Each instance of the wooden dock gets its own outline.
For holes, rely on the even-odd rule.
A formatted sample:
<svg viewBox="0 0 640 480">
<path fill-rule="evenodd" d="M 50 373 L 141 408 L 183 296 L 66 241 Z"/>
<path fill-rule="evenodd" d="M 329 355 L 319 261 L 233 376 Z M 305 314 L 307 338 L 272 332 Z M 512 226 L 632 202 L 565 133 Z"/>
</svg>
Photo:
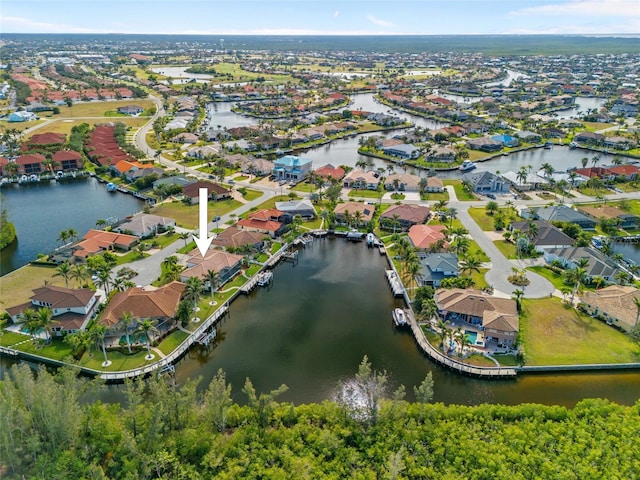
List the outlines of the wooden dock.
<svg viewBox="0 0 640 480">
<path fill-rule="evenodd" d="M 465 375 L 487 379 L 511 379 L 517 377 L 517 369 L 509 367 L 482 367 L 469 365 L 458 361 L 446 355 L 436 348 L 431 345 L 426 338 L 411 309 L 405 309 L 414 338 L 421 350 L 431 359 L 440 365 Z"/>
<path fill-rule="evenodd" d="M 395 297 L 399 297 L 404 295 L 404 289 L 395 271 L 393 270 L 386 270 L 385 275 L 388 282 Z"/>
</svg>

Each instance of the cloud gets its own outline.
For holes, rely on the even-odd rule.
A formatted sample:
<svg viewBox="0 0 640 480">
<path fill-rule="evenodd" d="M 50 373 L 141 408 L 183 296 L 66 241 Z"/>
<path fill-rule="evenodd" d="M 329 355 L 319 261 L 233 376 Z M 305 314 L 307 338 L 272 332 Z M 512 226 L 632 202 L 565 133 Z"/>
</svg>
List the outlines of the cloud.
<svg viewBox="0 0 640 480">
<path fill-rule="evenodd" d="M 394 28 L 397 26 L 396 25 L 390 22 L 383 20 L 377 18 L 372 15 L 367 15 L 367 20 L 376 25 L 381 27 L 390 28 Z"/>
<path fill-rule="evenodd" d="M 638 0 L 571 0 L 564 3 L 549 4 L 523 8 L 509 12 L 510 15 L 519 16 L 540 15 L 557 16 L 561 15 L 598 17 L 607 16 L 634 17 L 640 17 L 640 11 Z"/>
<path fill-rule="evenodd" d="M 12 16 L 2 16 L 2 27 L 5 32 L 38 33 L 108 33 L 108 30 L 100 30 L 82 27 L 76 27 L 64 24 L 51 23 L 32 20 L 24 17 Z"/>
<path fill-rule="evenodd" d="M 576 34 L 579 35 L 636 35 L 640 30 L 640 20 L 631 19 L 628 23 L 624 24 L 620 23 L 609 23 L 599 22 L 593 25 L 575 24 L 568 24 L 538 29 L 516 28 L 509 29 L 502 33 L 507 34 L 529 35 L 527 34 L 570 35 Z"/>
<path fill-rule="evenodd" d="M 338 17 L 340 14 L 340 12 L 336 10 L 337 11 L 335 11 L 333 16 L 336 17 Z"/>
</svg>

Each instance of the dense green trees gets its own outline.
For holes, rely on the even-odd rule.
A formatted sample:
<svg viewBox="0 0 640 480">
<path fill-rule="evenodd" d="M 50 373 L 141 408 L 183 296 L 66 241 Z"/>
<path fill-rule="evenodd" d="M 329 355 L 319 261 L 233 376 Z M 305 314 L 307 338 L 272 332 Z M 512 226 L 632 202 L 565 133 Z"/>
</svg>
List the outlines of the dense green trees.
<svg viewBox="0 0 640 480">
<path fill-rule="evenodd" d="M 0 250 L 4 249 L 4 248 L 12 243 L 16 240 L 16 230 L 14 224 L 8 220 L 8 215 L 6 210 L 2 209 L 0 212 Z"/>
<path fill-rule="evenodd" d="M 476 407 L 408 402 L 378 398 L 375 424 L 353 416 L 337 402 L 295 406 L 275 400 L 284 387 L 259 395 L 248 381 L 244 388 L 247 404 L 238 406 L 222 371 L 201 394 L 197 381 L 188 381 L 176 389 L 170 377 L 154 378 L 125 384 L 123 405 L 86 402 L 97 383 L 79 378 L 64 368 L 55 376 L 42 369 L 35 375 L 27 365 L 13 367 L 0 387 L 0 468 L 10 478 L 206 479 L 273 478 L 318 479 L 445 478 L 449 479 L 610 478 L 636 478 L 640 468 L 637 441 L 640 436 L 640 402 L 630 408 L 602 400 L 583 400 L 573 409 L 557 406 L 524 405 L 508 406 L 486 404 Z M 426 401 L 432 393 L 432 381 L 428 378 L 414 390 Z M 360 380 L 366 380 L 367 372 L 360 368 Z"/>
</svg>

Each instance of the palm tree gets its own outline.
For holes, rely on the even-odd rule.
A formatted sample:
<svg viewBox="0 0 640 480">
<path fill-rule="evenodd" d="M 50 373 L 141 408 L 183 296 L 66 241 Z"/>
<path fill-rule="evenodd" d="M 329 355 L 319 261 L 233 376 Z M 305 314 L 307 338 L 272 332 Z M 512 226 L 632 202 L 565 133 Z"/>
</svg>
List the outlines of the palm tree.
<svg viewBox="0 0 640 480">
<path fill-rule="evenodd" d="M 37 338 L 37 333 L 40 329 L 40 325 L 38 319 L 36 310 L 31 308 L 27 308 L 17 316 L 17 324 L 22 326 L 23 331 L 26 331 L 32 338 L 32 342 L 36 343 L 35 342 Z"/>
<path fill-rule="evenodd" d="M 498 210 L 499 206 L 497 202 L 495 201 L 489 201 L 486 205 L 486 210 L 489 215 L 492 215 Z"/>
<path fill-rule="evenodd" d="M 52 327 L 53 323 L 59 323 L 53 319 L 53 311 L 49 308 L 40 308 L 36 314 L 36 320 L 38 327 L 38 331 L 42 331 L 46 333 L 47 339 L 47 343 L 51 342 L 53 335 L 53 329 Z"/>
<path fill-rule="evenodd" d="M 69 238 L 68 231 L 66 230 L 62 230 L 59 234 L 56 240 L 61 242 L 61 245 L 65 245 L 67 241 Z"/>
<path fill-rule="evenodd" d="M 481 261 L 477 256 L 470 255 L 464 259 L 460 262 L 461 272 L 468 272 L 470 275 L 474 271 L 478 273 L 480 272 Z"/>
<path fill-rule="evenodd" d="M 471 240 L 469 238 L 462 236 L 457 236 L 452 243 L 451 248 L 455 251 L 458 256 L 467 252 L 471 244 Z"/>
<path fill-rule="evenodd" d="M 106 294 L 108 295 L 109 293 L 109 289 L 111 284 L 110 271 L 106 269 L 103 269 L 98 272 L 97 277 L 98 275 L 97 283 L 100 287 L 104 288 Z"/>
<path fill-rule="evenodd" d="M 211 305 L 214 305 L 215 303 L 214 295 L 220 281 L 219 272 L 212 270 L 208 270 L 205 275 L 205 280 L 209 285 L 211 293 Z"/>
<path fill-rule="evenodd" d="M 522 299 L 524 295 L 524 291 L 520 289 L 515 289 L 512 293 L 513 295 L 513 299 L 516 303 L 518 313 L 519 312 L 521 312 L 522 308 Z"/>
<path fill-rule="evenodd" d="M 538 236 L 539 232 L 539 228 L 537 224 L 533 221 L 529 221 L 528 225 L 527 226 L 527 233 L 526 233 L 529 240 L 532 241 Z"/>
<path fill-rule="evenodd" d="M 106 325 L 100 324 L 96 324 L 90 331 L 90 337 L 92 346 L 101 347 L 104 357 L 104 361 L 102 365 L 104 367 L 108 366 L 111 362 L 109 361 L 107 356 L 106 349 L 105 339 L 108 329 Z"/>
<path fill-rule="evenodd" d="M 448 202 L 447 200 L 438 200 L 434 206 L 436 211 L 441 211 L 445 209 Z"/>
<path fill-rule="evenodd" d="M 445 321 L 441 320 L 437 323 L 437 327 L 440 331 L 441 345 L 443 349 L 444 351 L 445 349 L 445 341 L 447 337 L 449 330 Z"/>
<path fill-rule="evenodd" d="M 571 305 L 574 306 L 575 297 L 576 293 L 580 292 L 582 286 L 586 281 L 587 275 L 585 269 L 580 267 L 575 268 L 570 270 L 565 271 L 565 282 L 573 286 L 571 300 Z"/>
<path fill-rule="evenodd" d="M 472 344 L 471 339 L 469 335 L 463 332 L 463 333 L 457 336 L 457 341 L 459 345 L 460 349 L 460 351 L 459 356 L 462 357 L 464 353 L 464 349 Z"/>
<path fill-rule="evenodd" d="M 449 219 L 449 226 L 451 229 L 453 220 L 457 215 L 457 209 L 455 208 L 448 208 L 446 211 L 446 217 L 450 218 Z"/>
<path fill-rule="evenodd" d="M 158 330 L 155 325 L 155 320 L 148 318 L 139 322 L 137 332 L 142 335 L 145 335 L 147 351 L 147 355 L 145 358 L 146 360 L 150 360 L 154 357 L 150 350 L 150 337 L 151 333 L 158 333 Z M 196 278 L 195 276 L 191 278 Z"/>
<path fill-rule="evenodd" d="M 600 160 L 599 156 L 598 155 L 594 155 L 591 160 L 594 168 L 596 167 L 596 165 Z"/>
<path fill-rule="evenodd" d="M 78 282 L 78 286 L 81 287 L 86 282 L 90 279 L 91 275 L 89 270 L 87 266 L 83 264 L 77 264 L 72 267 L 70 274 L 71 278 L 72 278 Z"/>
<path fill-rule="evenodd" d="M 200 298 L 203 285 L 203 283 L 201 279 L 197 277 L 190 277 L 186 283 L 186 287 L 184 292 L 184 296 L 186 300 L 193 302 L 194 318 L 195 322 L 199 321 L 197 314 L 197 305 Z"/>
<path fill-rule="evenodd" d="M 69 280 L 72 276 L 72 267 L 68 261 L 61 264 L 56 268 L 56 273 L 52 276 L 57 277 L 61 277 L 64 279 L 66 288 L 70 287 L 69 286 Z"/>
<path fill-rule="evenodd" d="M 190 238 L 191 234 L 187 232 L 183 232 L 179 234 L 179 238 L 183 240 L 184 240 L 185 248 L 186 248 L 188 244 L 187 241 Z"/>
<path fill-rule="evenodd" d="M 125 333 L 128 350 L 130 355 L 132 352 L 131 348 L 130 335 L 130 328 L 136 324 L 137 320 L 133 316 L 132 312 L 123 312 L 120 322 L 121 327 L 123 328 Z"/>
<path fill-rule="evenodd" d="M 427 322 L 431 320 L 437 312 L 437 307 L 433 299 L 426 299 L 422 301 L 421 308 L 419 316 L 421 320 Z"/>
</svg>

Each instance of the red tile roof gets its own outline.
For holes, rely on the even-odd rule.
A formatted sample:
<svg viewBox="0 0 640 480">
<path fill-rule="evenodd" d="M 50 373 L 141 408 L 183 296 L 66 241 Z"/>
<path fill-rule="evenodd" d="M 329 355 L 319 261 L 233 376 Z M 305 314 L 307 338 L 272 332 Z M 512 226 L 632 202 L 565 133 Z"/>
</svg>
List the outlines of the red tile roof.
<svg viewBox="0 0 640 480">
<path fill-rule="evenodd" d="M 50 132 L 47 132 L 39 134 L 35 134 L 30 137 L 28 143 L 35 145 L 52 145 L 63 144 L 66 140 L 66 135 Z"/>
</svg>

